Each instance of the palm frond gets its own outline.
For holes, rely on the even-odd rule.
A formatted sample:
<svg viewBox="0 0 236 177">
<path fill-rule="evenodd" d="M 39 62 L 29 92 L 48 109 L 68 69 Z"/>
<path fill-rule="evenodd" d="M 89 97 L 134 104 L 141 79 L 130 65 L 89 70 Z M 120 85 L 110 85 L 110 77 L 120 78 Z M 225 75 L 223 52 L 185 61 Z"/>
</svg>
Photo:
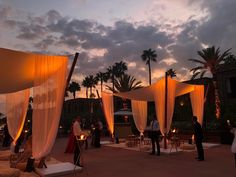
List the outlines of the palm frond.
<svg viewBox="0 0 236 177">
<path fill-rule="evenodd" d="M 187 59 L 190 61 L 203 64 L 204 66 L 205 64 L 205 62 L 195 59 Z"/>
<path fill-rule="evenodd" d="M 201 72 L 198 72 L 194 74 L 193 75 L 191 78 L 191 80 L 195 79 L 200 73 Z"/>
</svg>

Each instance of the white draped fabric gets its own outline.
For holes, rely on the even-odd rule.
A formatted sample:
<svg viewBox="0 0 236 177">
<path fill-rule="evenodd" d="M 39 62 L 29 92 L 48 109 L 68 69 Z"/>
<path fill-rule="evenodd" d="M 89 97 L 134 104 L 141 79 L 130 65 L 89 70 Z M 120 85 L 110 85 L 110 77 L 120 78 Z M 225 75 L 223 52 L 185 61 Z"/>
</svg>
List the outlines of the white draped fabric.
<svg viewBox="0 0 236 177">
<path fill-rule="evenodd" d="M 140 101 L 132 100 L 131 103 L 133 116 L 135 124 L 141 135 L 142 135 L 146 127 L 147 121 L 147 102 L 145 101 Z"/>
<path fill-rule="evenodd" d="M 167 101 L 167 118 L 165 123 L 165 78 L 161 79 L 156 86 L 156 90 L 154 93 L 155 103 L 155 107 L 157 115 L 157 118 L 159 122 L 160 127 L 160 131 L 164 134 L 169 132 L 172 121 L 172 115 L 173 117 L 175 99 L 176 89 L 176 81 L 171 79 L 168 77 Z"/>
<path fill-rule="evenodd" d="M 204 86 L 200 85 L 195 85 L 194 88 L 194 92 L 193 90 L 190 94 L 192 109 L 194 117 L 195 116 L 197 116 L 198 120 L 198 121 L 202 126 L 203 120 L 204 103 Z"/>
<path fill-rule="evenodd" d="M 103 109 L 105 116 L 107 124 L 107 125 L 112 136 L 113 136 L 114 130 L 114 109 L 113 98 L 113 94 L 109 94 L 109 93 L 102 92 L 102 97 Z"/>
<path fill-rule="evenodd" d="M 36 160 L 49 154 L 54 143 L 57 133 L 64 96 L 65 90 L 67 69 L 68 59 L 67 57 L 51 56 L 44 57 L 36 56 L 35 61 L 35 74 L 33 94 L 34 101 L 33 104 L 33 113 L 32 134 L 32 138 L 33 156 Z M 45 67 L 38 67 L 43 66 Z"/>
<path fill-rule="evenodd" d="M 160 129 L 163 134 L 169 132 L 172 121 L 173 111 L 174 111 L 175 97 L 185 94 L 190 93 L 192 93 L 191 99 L 193 112 L 198 118 L 199 121 L 202 122 L 203 116 L 203 110 L 204 104 L 203 99 L 204 91 L 204 87 L 203 85 L 199 86 L 178 82 L 170 78 L 168 78 L 168 82 L 167 111 L 167 121 L 165 126 L 165 78 L 161 78 L 160 80 L 153 84 L 147 87 L 127 92 L 117 93 L 113 95 L 115 95 L 123 98 L 140 101 L 155 101 L 155 106 L 158 120 L 160 125 Z"/>
<path fill-rule="evenodd" d="M 27 111 L 28 107 L 28 103 L 30 94 L 30 89 L 25 89 L 27 90 L 24 90 L 13 93 L 6 94 L 6 110 L 7 122 L 9 133 L 11 136 L 13 140 L 13 145 L 15 145 L 17 140 L 21 134 L 21 133 L 23 129 Z"/>
</svg>

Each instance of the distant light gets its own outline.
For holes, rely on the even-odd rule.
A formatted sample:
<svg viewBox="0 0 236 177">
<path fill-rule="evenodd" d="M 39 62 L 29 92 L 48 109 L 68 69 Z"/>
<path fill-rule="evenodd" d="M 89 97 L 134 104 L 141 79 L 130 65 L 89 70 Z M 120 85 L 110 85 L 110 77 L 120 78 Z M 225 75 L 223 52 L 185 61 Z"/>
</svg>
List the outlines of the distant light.
<svg viewBox="0 0 236 177">
<path fill-rule="evenodd" d="M 28 133 L 28 130 L 23 131 L 26 133 Z"/>
<path fill-rule="evenodd" d="M 27 122 L 30 122 L 30 120 L 27 120 Z"/>
<path fill-rule="evenodd" d="M 62 127 L 64 126 L 59 126 L 60 129 L 64 128 Z"/>
<path fill-rule="evenodd" d="M 184 106 L 184 102 L 182 101 L 180 101 L 180 106 Z"/>
</svg>

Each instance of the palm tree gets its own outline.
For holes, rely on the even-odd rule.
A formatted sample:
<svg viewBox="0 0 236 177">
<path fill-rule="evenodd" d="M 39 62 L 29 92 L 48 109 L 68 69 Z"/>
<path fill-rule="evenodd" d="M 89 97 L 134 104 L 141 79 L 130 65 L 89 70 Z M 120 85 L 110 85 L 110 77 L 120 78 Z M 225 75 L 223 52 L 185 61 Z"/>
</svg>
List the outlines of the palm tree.
<svg viewBox="0 0 236 177">
<path fill-rule="evenodd" d="M 193 73 L 192 79 L 197 78 L 195 77 L 200 76 L 201 79 L 205 74 L 206 72 L 210 72 L 212 74 L 212 78 L 215 90 L 215 99 L 216 113 L 216 117 L 218 118 L 220 117 L 221 109 L 220 104 L 219 91 L 217 85 L 217 71 L 226 58 L 230 55 L 230 49 L 227 50 L 221 54 L 220 52 L 220 48 L 218 47 L 216 50 L 214 46 L 207 48 L 197 52 L 198 54 L 203 60 L 194 59 L 190 59 L 188 60 L 199 64 L 201 64 L 191 69 L 190 71 L 194 72 Z"/>
<path fill-rule="evenodd" d="M 146 65 L 148 65 L 149 71 L 149 83 L 151 86 L 151 61 L 156 62 L 157 54 L 155 53 L 156 51 L 151 49 L 151 48 L 147 50 L 144 50 L 142 55 L 141 56 L 142 60 L 146 62 Z"/>
<path fill-rule="evenodd" d="M 114 79 L 125 73 L 126 70 L 127 72 L 128 67 L 127 69 L 127 64 L 125 62 L 121 61 L 120 62 L 116 62 L 113 66 L 109 66 L 107 69 L 107 72 L 106 72 L 108 76 L 111 79 L 112 83 L 112 87 L 114 91 Z"/>
<path fill-rule="evenodd" d="M 176 70 L 175 70 L 171 68 L 172 69 L 170 69 L 166 71 L 167 75 L 171 77 L 171 78 L 176 77 Z"/>
<path fill-rule="evenodd" d="M 87 76 L 83 79 L 82 84 L 86 89 L 86 98 L 88 98 L 88 89 L 90 88 L 90 84 L 89 77 Z"/>
<path fill-rule="evenodd" d="M 73 82 L 70 83 L 68 89 L 69 92 L 73 93 L 73 96 L 75 100 L 76 95 L 76 91 L 80 91 L 81 89 L 80 85 L 79 84 L 79 83 L 73 81 Z"/>
<path fill-rule="evenodd" d="M 114 91 L 114 93 L 123 92 L 129 91 L 141 88 L 142 87 L 141 85 L 141 81 L 138 81 L 134 78 L 135 77 L 127 74 L 122 74 L 121 76 L 114 79 L 114 87 L 115 89 L 111 88 L 113 87 L 107 86 L 106 86 L 108 90 Z"/>
<path fill-rule="evenodd" d="M 90 93 L 90 97 L 93 93 L 92 88 L 95 88 L 98 82 L 97 78 L 92 75 L 89 75 L 88 77 L 89 83 Z"/>
<path fill-rule="evenodd" d="M 108 77 L 107 73 L 99 72 L 96 74 L 96 78 L 98 82 L 99 80 L 101 83 L 101 93 L 103 89 L 103 82 L 107 82 L 108 78 Z"/>
<path fill-rule="evenodd" d="M 232 64 L 236 64 L 236 56 L 232 54 L 228 55 L 224 60 L 224 64 L 228 64 L 226 65 Z"/>
</svg>

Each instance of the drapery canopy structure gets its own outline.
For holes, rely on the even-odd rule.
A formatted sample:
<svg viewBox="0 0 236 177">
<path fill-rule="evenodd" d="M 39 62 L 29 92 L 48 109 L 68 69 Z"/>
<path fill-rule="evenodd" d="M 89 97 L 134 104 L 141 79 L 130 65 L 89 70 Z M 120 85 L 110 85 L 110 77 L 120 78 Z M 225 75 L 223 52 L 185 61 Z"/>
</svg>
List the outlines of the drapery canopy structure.
<svg viewBox="0 0 236 177">
<path fill-rule="evenodd" d="M 103 109 L 105 116 L 108 128 L 112 136 L 113 136 L 114 132 L 114 108 L 113 99 L 113 95 L 108 93 L 102 92 L 102 97 Z"/>
<path fill-rule="evenodd" d="M 147 102 L 145 101 L 139 101 L 133 100 L 131 101 L 132 111 L 133 115 L 135 124 L 140 133 L 140 135 L 143 135 L 144 132 L 147 124 Z"/>
<path fill-rule="evenodd" d="M 141 101 L 154 101 L 158 120 L 160 125 L 160 129 L 163 134 L 165 134 L 169 132 L 172 121 L 172 118 L 174 110 L 175 97 L 189 93 L 190 93 L 192 108 L 194 115 L 198 116 L 198 121 L 202 124 L 203 117 L 204 99 L 204 85 L 195 85 L 182 83 L 172 79 L 169 77 L 164 77 L 155 83 L 150 86 L 127 92 L 113 94 L 116 96 L 132 100 Z M 110 106 L 114 106 L 111 103 Z M 109 107 L 109 105 L 106 106 Z"/>
<path fill-rule="evenodd" d="M 26 110 L 25 106 L 29 99 L 29 93 L 21 90 L 27 90 L 32 87 L 34 100 L 33 105 L 34 108 L 33 113 L 32 128 L 33 126 L 32 135 L 33 141 L 32 147 L 33 157 L 38 159 L 49 154 L 54 143 L 57 132 L 63 100 L 65 88 L 68 60 L 68 58 L 64 56 L 50 56 L 23 52 L 0 48 L 0 94 L 6 94 L 7 99 L 6 112 L 7 119 L 11 119 L 7 120 L 9 129 L 12 133 L 15 142 L 21 133 L 23 124 L 25 119 Z M 11 118 L 14 115 L 18 115 L 19 119 L 14 123 Z M 11 98 L 17 94 L 15 100 Z"/>
</svg>

